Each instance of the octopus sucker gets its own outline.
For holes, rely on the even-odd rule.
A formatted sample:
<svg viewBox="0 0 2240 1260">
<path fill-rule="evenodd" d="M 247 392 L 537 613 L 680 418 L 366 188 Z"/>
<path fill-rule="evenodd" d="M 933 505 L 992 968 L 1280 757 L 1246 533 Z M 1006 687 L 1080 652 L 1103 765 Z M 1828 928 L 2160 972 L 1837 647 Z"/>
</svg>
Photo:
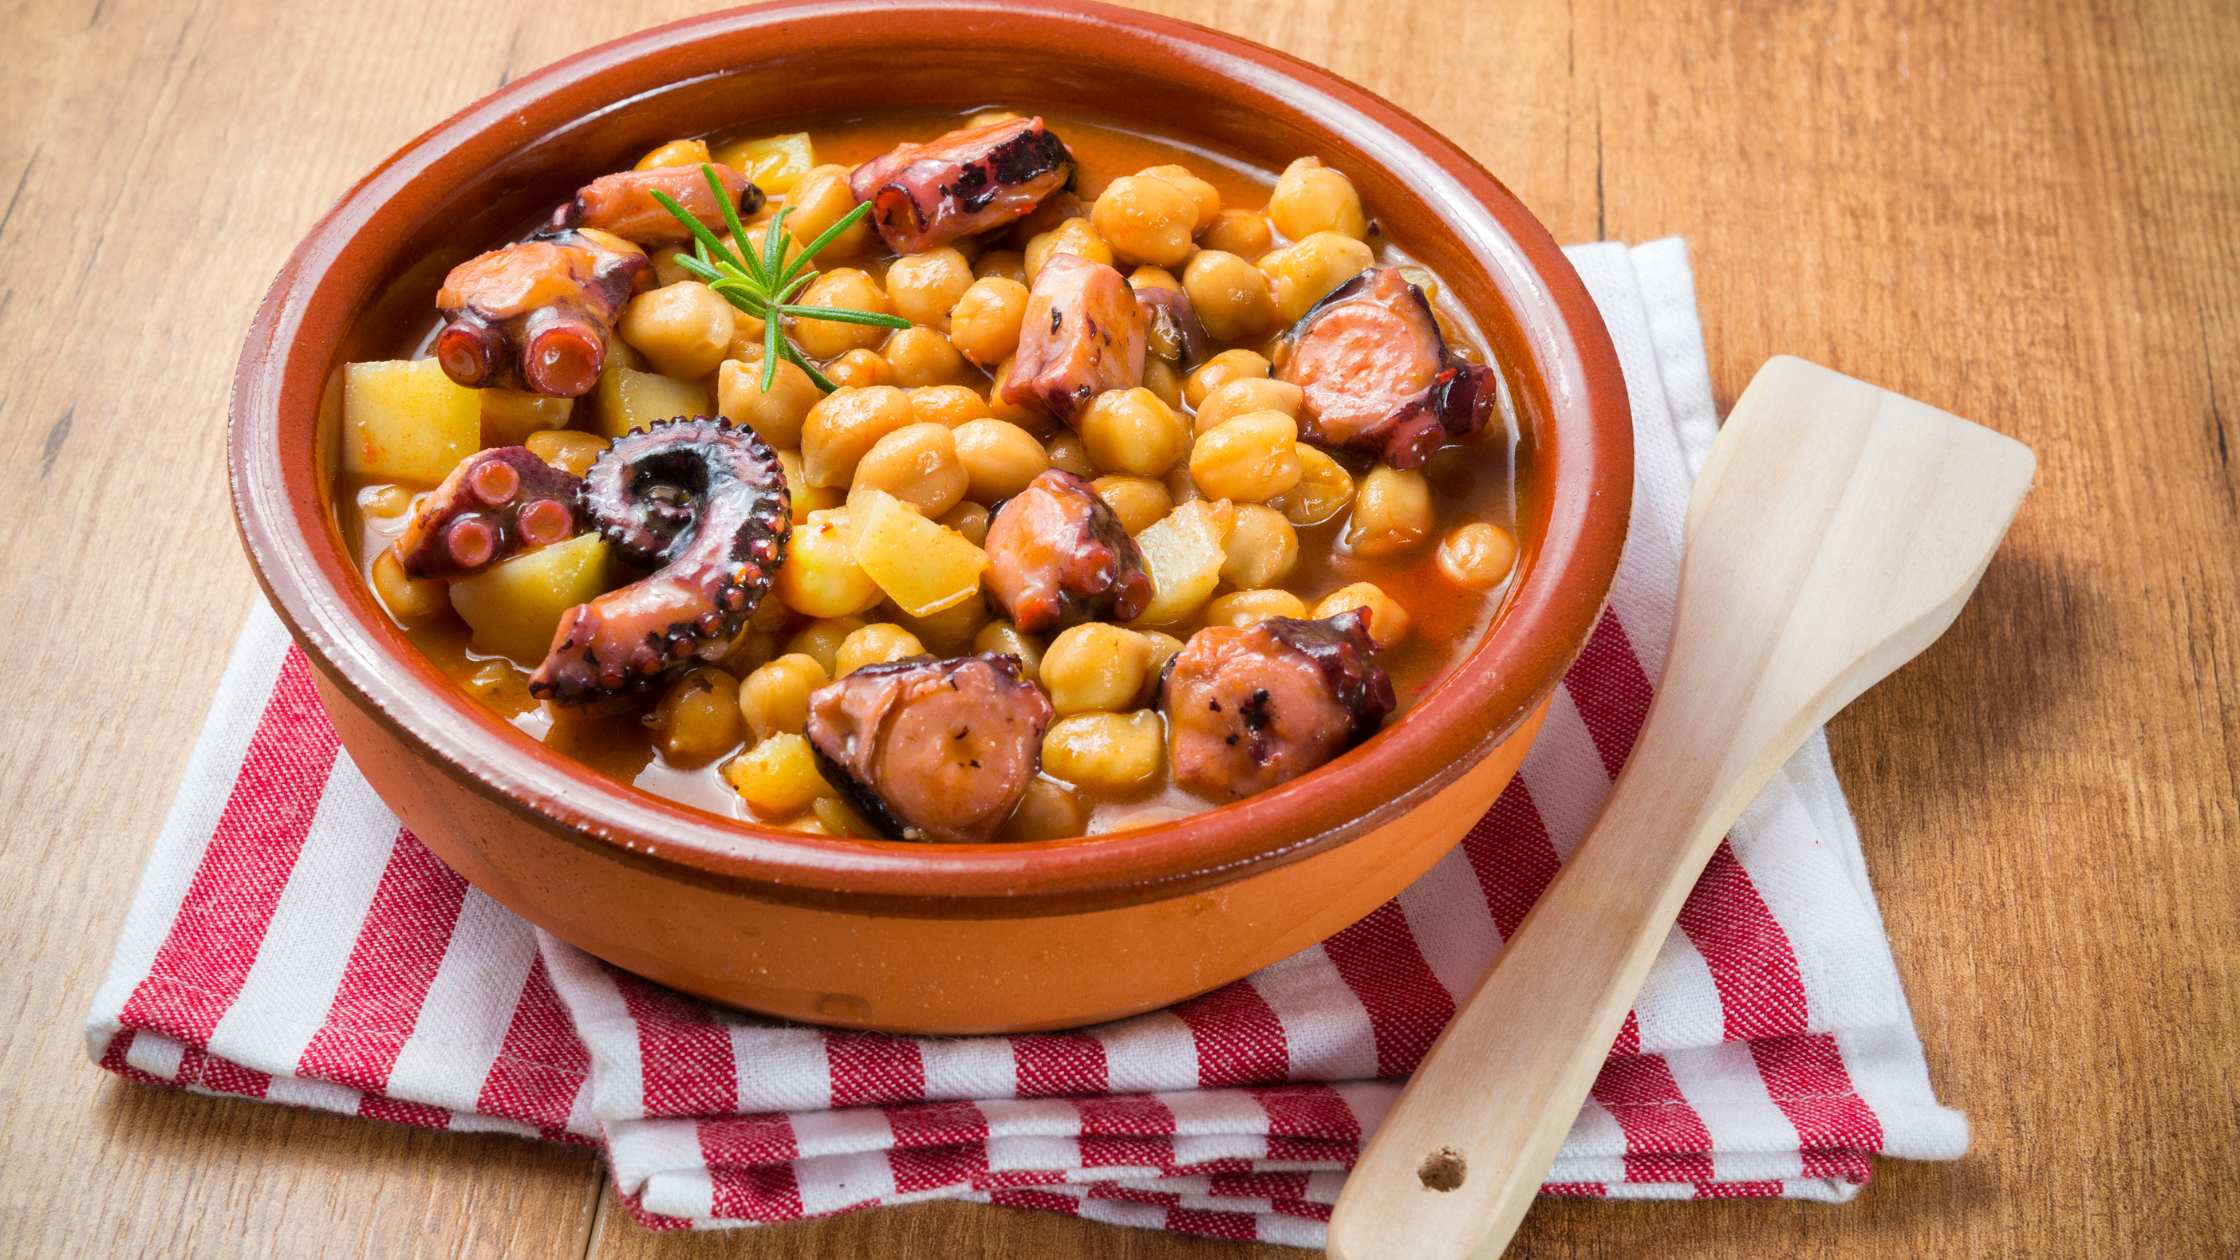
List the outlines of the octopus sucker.
<svg viewBox="0 0 2240 1260">
<path fill-rule="evenodd" d="M 653 571 L 643 579 L 568 610 L 561 619 L 551 650 L 528 682 L 532 696 L 576 706 L 654 685 L 696 659 L 720 656 L 744 629 L 748 617 L 766 594 L 790 533 L 790 500 L 776 455 L 751 429 L 708 417 L 677 417 L 618 438 L 595 462 L 583 482 L 582 511 L 625 562 Z"/>
<path fill-rule="evenodd" d="M 849 187 L 858 201 L 872 204 L 871 219 L 887 245 L 901 255 L 922 252 L 974 232 L 1005 225 L 1035 210 L 1045 198 L 1071 185 L 1075 170 L 1074 157 L 1065 144 L 1037 118 L 1009 119 L 979 127 L 952 131 L 926 143 L 906 143 L 854 170 Z"/>
<path fill-rule="evenodd" d="M 1339 286 L 1306 312 L 1279 340 L 1273 352 L 1276 378 L 1301 386 L 1300 437 L 1320 444 L 1364 450 L 1402 469 L 1419 467 L 1444 441 L 1468 437 L 1485 427 L 1496 403 L 1493 369 L 1461 359 L 1447 347 L 1427 299 L 1396 267 L 1373 267 Z"/>
<path fill-rule="evenodd" d="M 522 551 L 559 542 L 579 532 L 581 479 L 550 465 L 522 446 L 483 449 L 459 463 L 438 487 L 421 501 L 409 524 L 392 547 L 406 574 L 417 579 L 467 577 Z"/>
<path fill-rule="evenodd" d="M 550 397 L 576 397 L 588 391 L 597 380 L 616 321 L 633 294 L 652 285 L 655 273 L 644 252 L 627 241 L 600 231 L 571 229 L 546 234 L 471 258 L 450 271 L 436 298 L 446 322 L 436 337 L 433 353 L 450 379 L 468 388 L 527 388 Z"/>
</svg>

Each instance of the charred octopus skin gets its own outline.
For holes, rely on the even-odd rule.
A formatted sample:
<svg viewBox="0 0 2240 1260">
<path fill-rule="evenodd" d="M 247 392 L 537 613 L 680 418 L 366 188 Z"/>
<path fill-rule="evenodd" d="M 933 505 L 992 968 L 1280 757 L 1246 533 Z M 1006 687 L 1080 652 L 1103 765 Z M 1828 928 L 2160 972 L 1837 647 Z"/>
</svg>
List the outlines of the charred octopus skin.
<svg viewBox="0 0 2240 1260">
<path fill-rule="evenodd" d="M 1086 480 L 1058 468 L 1040 473 L 1026 489 L 997 506 L 984 541 L 990 564 L 987 580 L 989 594 L 1022 633 L 1039 633 L 1098 619 L 1129 621 L 1144 612 L 1152 593 L 1142 554 L 1112 509 Z"/>
<path fill-rule="evenodd" d="M 1467 437 L 1484 427 L 1495 404 L 1496 384 L 1492 369 L 1465 361 L 1447 348 L 1425 295 L 1394 267 L 1376 267 L 1359 274 L 1324 297 L 1282 336 L 1273 354 L 1277 378 L 1302 387 L 1304 398 L 1300 414 L 1301 438 L 1328 446 L 1352 447 L 1378 455 L 1399 469 L 1417 468 L 1444 441 Z"/>
<path fill-rule="evenodd" d="M 596 383 L 617 318 L 633 294 L 652 285 L 655 272 L 644 253 L 628 241 L 598 230 L 566 230 L 484 253 L 452 269 L 436 299 L 446 321 L 434 344 L 435 356 L 452 381 L 470 388 L 525 388 L 554 397 L 578 397 Z"/>
<path fill-rule="evenodd" d="M 1156 285 L 1135 288 L 1134 293 L 1145 316 L 1148 352 L 1172 361 L 1184 372 L 1192 371 L 1207 357 L 1208 335 L 1186 293 Z"/>
<path fill-rule="evenodd" d="M 698 656 L 711 659 L 725 652 L 769 587 L 790 536 L 790 502 L 778 459 L 752 430 L 718 419 L 679 417 L 618 438 L 598 459 L 583 482 L 583 512 L 626 562 L 655 572 L 563 614 L 551 649 L 529 681 L 530 694 L 561 704 L 583 704 L 654 685 Z"/>
<path fill-rule="evenodd" d="M 470 576 L 521 551 L 562 541 L 578 532 L 581 480 L 567 471 L 550 465 L 523 446 L 483 449 L 459 463 L 433 493 L 425 498 L 393 548 L 406 574 L 416 579 Z"/>
<path fill-rule="evenodd" d="M 1141 385 L 1146 353 L 1146 318 L 1134 291 L 1115 268 L 1070 253 L 1047 257 L 1036 277 L 1024 313 L 1013 367 L 1004 385 L 1003 400 L 1014 405 L 1040 405 L 1072 427 L 1095 394 Z"/>
<path fill-rule="evenodd" d="M 872 204 L 870 217 L 886 244 L 898 254 L 914 254 L 946 244 L 959 236 L 1007 224 L 1033 211 L 1045 198 L 1072 183 L 1075 163 L 1068 148 L 1036 118 L 1008 120 L 950 132 L 927 143 L 906 143 L 856 169 L 849 184 L 856 200 Z"/>
<path fill-rule="evenodd" d="M 1038 772 L 1041 740 L 1054 712 L 1040 690 L 1023 680 L 1015 657 L 984 654 L 945 660 L 916 657 L 864 667 L 812 693 L 804 732 L 823 777 L 866 819 L 892 839 L 984 844 L 995 837 Z"/>
<path fill-rule="evenodd" d="M 622 172 L 603 176 L 580 189 L 575 198 L 556 209 L 548 232 L 589 229 L 605 232 L 648 248 L 691 241 L 691 231 L 652 196 L 657 191 L 680 203 L 702 226 L 721 234 L 728 222 L 700 164 Z M 763 191 L 735 170 L 720 164 L 709 165 L 741 216 L 756 214 L 767 201 Z"/>
<path fill-rule="evenodd" d="M 1272 618 L 1245 629 L 1217 626 L 1199 630 L 1170 663 L 1161 684 L 1160 703 L 1167 717 L 1174 780 L 1216 799 L 1238 799 L 1279 785 L 1322 765 L 1375 732 L 1396 703 L 1387 673 L 1375 662 L 1366 609 L 1354 609 L 1322 621 Z"/>
</svg>

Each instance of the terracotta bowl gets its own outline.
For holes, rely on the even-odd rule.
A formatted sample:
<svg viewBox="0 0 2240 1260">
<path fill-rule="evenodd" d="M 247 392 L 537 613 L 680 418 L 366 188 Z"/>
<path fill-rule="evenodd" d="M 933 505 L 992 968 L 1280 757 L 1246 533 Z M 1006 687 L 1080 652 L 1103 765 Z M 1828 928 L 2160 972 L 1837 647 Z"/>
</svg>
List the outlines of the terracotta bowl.
<svg viewBox="0 0 2240 1260">
<path fill-rule="evenodd" d="M 1072 1027 L 1145 1010 L 1203 992 L 1307 946 L 1374 910 L 1456 844 L 1509 780 L 1604 603 L 1626 529 L 1631 482 L 1630 414 L 1613 347 L 1583 288 L 1544 228 L 1490 175 L 1419 121 L 1362 89 L 1264 47 L 1172 20 L 1099 5 L 901 2 L 868 12 L 850 3 L 795 3 L 703 16 L 598 47 L 511 84 L 414 141 L 353 188 L 296 249 L 261 306 L 238 365 L 228 452 L 239 529 L 262 584 L 318 671 L 320 695 L 355 763 L 410 830 L 478 887 L 539 926 L 622 967 L 708 999 L 785 1017 L 857 1028 L 954 1033 Z M 1241 803 L 1154 828 L 1058 842 L 968 848 L 857 841 L 771 831 L 692 809 L 594 774 L 512 729 L 455 687 L 394 628 L 354 569 L 331 513 L 341 364 L 389 355 L 451 266 L 663 140 L 750 123 L 893 108 L 968 108 L 997 101 L 1115 116 L 1274 168 L 1311 153 L 1349 173 L 1374 213 L 1464 300 L 1514 373 L 1525 430 L 1518 454 L 1522 575 L 1505 615 L 1464 664 L 1396 724 L 1324 769 Z"/>
</svg>

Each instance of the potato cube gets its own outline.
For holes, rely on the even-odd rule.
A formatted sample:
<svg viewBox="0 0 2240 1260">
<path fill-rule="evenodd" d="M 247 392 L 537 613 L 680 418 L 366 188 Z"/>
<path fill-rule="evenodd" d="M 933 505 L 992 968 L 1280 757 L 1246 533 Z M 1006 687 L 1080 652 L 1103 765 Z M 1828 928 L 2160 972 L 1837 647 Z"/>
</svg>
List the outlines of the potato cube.
<svg viewBox="0 0 2240 1260">
<path fill-rule="evenodd" d="M 1156 626 L 1181 621 L 1205 603 L 1218 585 L 1226 554 L 1224 545 L 1234 523 L 1235 509 L 1228 500 L 1199 500 L 1183 504 L 1135 537 L 1153 590 L 1153 599 L 1135 624 Z"/>
<path fill-rule="evenodd" d="M 787 193 L 800 178 L 817 164 L 809 133 L 790 133 L 775 136 L 738 141 L 716 147 L 713 151 L 713 160 L 740 173 L 771 196 Z"/>
<path fill-rule="evenodd" d="M 646 428 L 655 421 L 684 416 L 713 416 L 718 414 L 706 385 L 700 382 L 685 381 L 611 364 L 601 375 L 597 391 L 599 399 L 599 433 L 613 440 L 633 430 Z"/>
<path fill-rule="evenodd" d="M 924 618 L 979 595 L 981 576 L 989 564 L 985 553 L 958 533 L 915 513 L 893 496 L 878 490 L 863 490 L 849 510 L 856 521 L 855 551 L 859 565 L 908 616 Z"/>
<path fill-rule="evenodd" d="M 448 589 L 453 607 L 472 629 L 476 648 L 496 652 L 532 666 L 548 653 L 563 612 L 606 591 L 610 580 L 609 548 L 600 534 L 589 533 L 501 561 L 478 575 L 453 581 Z"/>
<path fill-rule="evenodd" d="M 344 470 L 352 476 L 374 481 L 389 480 L 432 486 L 441 481 L 460 460 L 480 449 L 481 407 L 477 392 L 457 385 L 445 375 L 436 359 L 347 364 L 344 375 Z"/>
</svg>

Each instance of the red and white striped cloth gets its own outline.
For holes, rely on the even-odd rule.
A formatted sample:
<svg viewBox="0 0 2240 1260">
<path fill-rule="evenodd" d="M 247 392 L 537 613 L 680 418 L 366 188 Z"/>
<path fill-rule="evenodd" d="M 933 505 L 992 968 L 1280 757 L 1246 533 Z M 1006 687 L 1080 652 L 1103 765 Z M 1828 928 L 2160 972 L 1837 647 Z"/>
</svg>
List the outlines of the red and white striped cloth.
<svg viewBox="0 0 2240 1260">
<path fill-rule="evenodd" d="M 1520 775 L 1462 844 L 1401 896 L 1319 946 L 1172 1009 L 1077 1032 L 948 1040 L 837 1032 L 723 1013 L 614 969 L 534 929 L 470 887 L 399 827 L 343 753 L 312 692 L 308 663 L 261 606 L 240 639 L 86 1025 L 91 1056 L 132 1079 L 439 1127 L 604 1144 L 623 1200 L 651 1228 L 708 1227 L 777 1221 L 934 1197 L 958 1197 L 1180 1232 L 1317 1247 L 1344 1171 L 1412 1068 L 1590 821 L 1643 720 L 1669 628 L 1687 489 L 1716 426 L 1685 248 L 1675 241 L 1571 250 L 1620 347 L 1636 419 L 1640 474 L 1632 534 L 1610 609 L 1561 689 Z M 1546 1193 L 1661 1198 L 1783 1196 L 1841 1202 L 1868 1178 L 1870 1154 L 1953 1159 L 1966 1149 L 1966 1121 L 1935 1101 L 1826 745 L 1816 736 L 1738 823 L 1691 897 L 1553 1171 Z"/>
</svg>

